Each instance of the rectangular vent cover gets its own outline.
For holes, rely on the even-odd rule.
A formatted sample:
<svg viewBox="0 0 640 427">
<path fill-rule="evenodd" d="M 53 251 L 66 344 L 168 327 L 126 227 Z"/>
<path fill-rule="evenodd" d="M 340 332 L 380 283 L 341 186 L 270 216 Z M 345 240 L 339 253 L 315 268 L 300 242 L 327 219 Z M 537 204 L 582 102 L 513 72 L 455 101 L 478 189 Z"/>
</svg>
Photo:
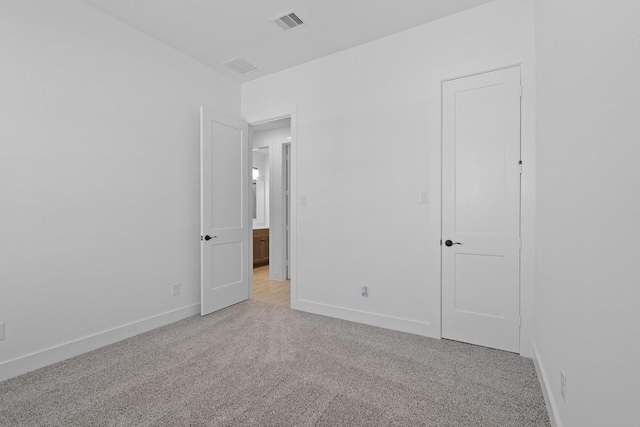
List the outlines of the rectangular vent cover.
<svg viewBox="0 0 640 427">
<path fill-rule="evenodd" d="M 271 20 L 286 32 L 304 25 L 304 22 L 292 11 L 275 18 Z"/>
<path fill-rule="evenodd" d="M 237 57 L 224 63 L 224 65 L 228 67 L 238 73 L 244 75 L 257 70 L 258 68 L 241 57 Z"/>
</svg>

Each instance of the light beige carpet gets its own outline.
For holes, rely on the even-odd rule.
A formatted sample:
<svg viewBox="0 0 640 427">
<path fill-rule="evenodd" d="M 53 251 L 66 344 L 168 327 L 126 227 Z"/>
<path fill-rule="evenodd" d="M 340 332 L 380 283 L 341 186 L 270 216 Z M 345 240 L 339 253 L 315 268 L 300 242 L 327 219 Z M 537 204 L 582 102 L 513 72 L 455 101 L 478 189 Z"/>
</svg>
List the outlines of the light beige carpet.
<svg viewBox="0 0 640 427">
<path fill-rule="evenodd" d="M 436 340 L 294 311 L 250 300 L 205 317 L 196 316 L 7 381 L 0 383 L 0 426 L 392 426 L 519 426 L 550 426 L 532 362 L 515 354 L 444 340 Z"/>
</svg>

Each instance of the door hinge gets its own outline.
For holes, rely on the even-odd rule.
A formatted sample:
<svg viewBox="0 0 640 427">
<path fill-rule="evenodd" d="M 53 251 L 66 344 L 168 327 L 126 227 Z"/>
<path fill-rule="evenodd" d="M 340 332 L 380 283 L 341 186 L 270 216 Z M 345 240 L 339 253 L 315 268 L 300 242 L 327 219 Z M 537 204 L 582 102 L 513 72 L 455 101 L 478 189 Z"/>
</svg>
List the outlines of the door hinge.
<svg viewBox="0 0 640 427">
<path fill-rule="evenodd" d="M 521 173 L 522 175 L 523 169 L 523 164 L 522 160 L 519 160 L 520 175 Z"/>
</svg>

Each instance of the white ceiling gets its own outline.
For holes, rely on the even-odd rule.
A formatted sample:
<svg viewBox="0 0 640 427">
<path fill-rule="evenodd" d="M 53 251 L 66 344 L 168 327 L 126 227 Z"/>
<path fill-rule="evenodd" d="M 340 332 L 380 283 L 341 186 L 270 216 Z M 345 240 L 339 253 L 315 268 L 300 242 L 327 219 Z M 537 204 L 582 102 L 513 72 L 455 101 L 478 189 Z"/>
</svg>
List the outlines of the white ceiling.
<svg viewBox="0 0 640 427">
<path fill-rule="evenodd" d="M 272 73 L 444 17 L 492 1 L 488 0 L 82 0 L 168 45 L 241 82 Z M 269 20 L 292 10 L 305 22 L 305 26 L 285 32 Z M 242 76 L 222 65 L 225 61 L 241 56 L 260 69 Z"/>
</svg>

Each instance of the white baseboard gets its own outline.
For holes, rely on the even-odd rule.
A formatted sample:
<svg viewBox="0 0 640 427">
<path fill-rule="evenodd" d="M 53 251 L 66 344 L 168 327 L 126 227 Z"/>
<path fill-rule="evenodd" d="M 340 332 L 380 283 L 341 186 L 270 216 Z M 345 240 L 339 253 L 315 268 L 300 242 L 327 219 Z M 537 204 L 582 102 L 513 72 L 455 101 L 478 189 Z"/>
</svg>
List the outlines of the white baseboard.
<svg viewBox="0 0 640 427">
<path fill-rule="evenodd" d="M 548 378 L 539 354 L 536 344 L 532 342 L 533 354 L 533 360 L 544 398 L 552 427 L 562 427 L 562 423 L 560 419 L 556 403 L 555 402 Z"/>
<path fill-rule="evenodd" d="M 14 359 L 0 363 L 0 381 L 8 379 L 67 359 L 151 330 L 200 313 L 200 303 L 190 305 L 133 322 L 105 331 L 55 346 Z"/>
<path fill-rule="evenodd" d="M 439 331 L 434 331 L 434 325 L 428 322 L 423 322 L 402 318 L 335 306 L 299 299 L 292 301 L 292 309 L 325 316 L 383 328 L 403 332 L 435 338 L 440 338 Z"/>
</svg>

